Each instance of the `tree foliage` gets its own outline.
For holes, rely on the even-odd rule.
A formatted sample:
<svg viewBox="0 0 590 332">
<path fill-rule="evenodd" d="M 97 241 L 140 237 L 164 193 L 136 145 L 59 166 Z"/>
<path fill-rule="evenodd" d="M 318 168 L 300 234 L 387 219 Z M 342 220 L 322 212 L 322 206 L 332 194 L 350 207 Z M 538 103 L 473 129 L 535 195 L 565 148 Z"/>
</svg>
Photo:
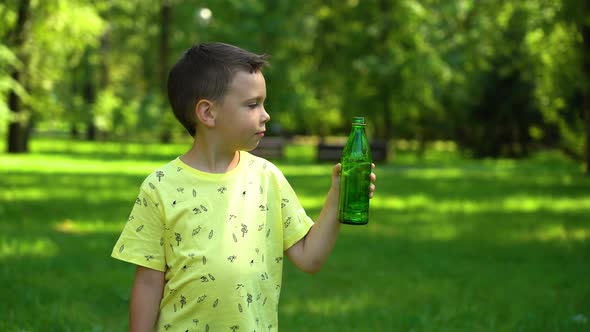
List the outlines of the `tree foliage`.
<svg viewBox="0 0 590 332">
<path fill-rule="evenodd" d="M 187 47 L 197 42 L 224 41 L 272 56 L 272 66 L 266 70 L 269 91 L 268 104 L 277 132 L 324 135 L 342 134 L 353 115 L 363 114 L 369 119 L 371 136 L 387 139 L 404 138 L 423 142 L 436 139 L 451 139 L 475 156 L 525 156 L 532 147 L 546 144 L 557 146 L 578 157 L 583 156 L 588 125 L 585 115 L 589 107 L 589 74 L 585 63 L 590 15 L 589 5 L 584 0 L 503 0 L 499 1 L 373 0 L 319 1 L 231 0 L 211 2 L 206 8 L 202 2 L 175 0 L 118 0 L 102 1 L 64 0 L 30 1 L 31 14 L 27 26 L 26 42 L 20 48 L 14 41 L 19 1 L 9 0 L 0 5 L 2 43 L 0 49 L 0 120 L 4 129 L 9 121 L 29 121 L 69 130 L 78 136 L 84 129 L 88 138 L 98 137 L 148 139 L 168 130 L 177 137 L 184 135 L 183 130 L 172 121 L 164 93 L 166 70 Z M 17 118 L 7 102 L 10 92 L 22 98 L 24 111 Z M 11 73 L 23 71 L 18 81 Z"/>
</svg>

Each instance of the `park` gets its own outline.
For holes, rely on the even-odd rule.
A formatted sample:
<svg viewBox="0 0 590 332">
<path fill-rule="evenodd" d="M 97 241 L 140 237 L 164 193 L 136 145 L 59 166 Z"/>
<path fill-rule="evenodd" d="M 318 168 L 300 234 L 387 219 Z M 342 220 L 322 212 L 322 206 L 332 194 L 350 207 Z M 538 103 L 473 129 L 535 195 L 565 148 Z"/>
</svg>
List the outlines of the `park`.
<svg viewBox="0 0 590 332">
<path fill-rule="evenodd" d="M 476 161 L 462 158 L 454 152 L 431 147 L 422 162 L 417 163 L 414 151 L 400 151 L 393 161 L 377 165 L 378 193 L 371 203 L 370 220 L 368 226 L 344 226 L 333 253 L 323 270 L 315 276 L 305 275 L 287 263 L 279 315 L 282 328 L 287 331 L 537 331 L 549 329 L 559 331 L 584 331 L 588 328 L 589 286 L 584 277 L 590 274 L 588 236 L 590 209 L 590 179 L 582 174 L 580 166 L 556 152 L 542 153 L 523 161 L 505 160 Z M 4 331 L 83 331 L 124 331 L 127 319 L 127 310 L 133 267 L 110 258 L 110 252 L 133 204 L 143 176 L 165 161 L 182 152 L 184 145 L 131 144 L 123 150 L 118 143 L 72 143 L 67 141 L 43 139 L 33 141 L 31 155 L 0 156 L 2 168 L 1 190 L 1 278 L 4 285 L 0 327 Z M 312 145 L 287 145 L 284 159 L 276 162 L 284 171 L 311 217 L 317 216 L 329 183 L 330 163 L 316 163 Z"/>
<path fill-rule="evenodd" d="M 283 172 L 311 219 L 317 219 L 324 204 L 333 166 L 338 161 L 353 116 L 365 116 L 377 174 L 376 191 L 370 203 L 369 224 L 361 226 L 342 225 L 334 249 L 319 274 L 304 274 L 285 258 L 278 314 L 280 331 L 590 331 L 590 107 L 590 7 L 582 0 L 474 1 L 387 0 L 326 2 L 254 0 L 213 2 L 170 0 L 94 1 L 72 0 L 24 1 L 7 0 L 0 9 L 0 217 L 0 331 L 127 331 L 130 299 L 135 267 L 112 258 L 111 253 L 138 195 L 138 189 L 148 174 L 187 151 L 193 139 L 176 123 L 166 99 L 166 76 L 169 68 L 186 48 L 197 42 L 226 41 L 270 56 L 270 66 L 264 69 L 268 94 L 265 106 L 271 118 L 266 135 L 252 153 L 268 159 Z"/>
</svg>

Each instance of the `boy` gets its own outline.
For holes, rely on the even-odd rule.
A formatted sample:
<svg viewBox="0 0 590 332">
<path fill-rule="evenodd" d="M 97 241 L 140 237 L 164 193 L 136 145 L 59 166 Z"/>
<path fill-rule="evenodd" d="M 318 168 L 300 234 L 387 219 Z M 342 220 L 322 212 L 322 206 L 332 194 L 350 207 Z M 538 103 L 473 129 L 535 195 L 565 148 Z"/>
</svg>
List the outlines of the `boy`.
<svg viewBox="0 0 590 332">
<path fill-rule="evenodd" d="M 333 168 L 331 185 L 324 208 L 315 224 L 308 217 L 284 175 L 272 163 L 247 153 L 255 148 L 265 133 L 265 126 L 270 118 L 264 107 L 266 88 L 261 70 L 267 58 L 227 44 L 211 43 L 189 48 L 171 70 L 168 79 L 168 95 L 174 114 L 195 140 L 190 150 L 153 173 L 145 179 L 129 219 L 112 253 L 113 257 L 137 265 L 130 303 L 130 331 L 247 331 L 274 331 L 278 330 L 277 311 L 281 284 L 283 252 L 302 271 L 312 273 L 319 271 L 334 245 L 340 226 L 337 217 L 340 165 Z M 371 197 L 375 189 L 371 183 Z M 376 181 L 373 173 L 370 181 Z"/>
</svg>

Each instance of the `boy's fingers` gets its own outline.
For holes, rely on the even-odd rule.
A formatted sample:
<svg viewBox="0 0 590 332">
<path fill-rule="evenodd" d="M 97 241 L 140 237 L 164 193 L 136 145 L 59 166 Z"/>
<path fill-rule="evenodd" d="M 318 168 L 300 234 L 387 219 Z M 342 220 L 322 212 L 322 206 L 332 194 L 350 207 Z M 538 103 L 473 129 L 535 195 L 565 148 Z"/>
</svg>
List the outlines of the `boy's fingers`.
<svg viewBox="0 0 590 332">
<path fill-rule="evenodd" d="M 333 175 L 338 176 L 340 175 L 341 171 L 341 164 L 339 163 L 337 164 L 333 167 Z"/>
</svg>

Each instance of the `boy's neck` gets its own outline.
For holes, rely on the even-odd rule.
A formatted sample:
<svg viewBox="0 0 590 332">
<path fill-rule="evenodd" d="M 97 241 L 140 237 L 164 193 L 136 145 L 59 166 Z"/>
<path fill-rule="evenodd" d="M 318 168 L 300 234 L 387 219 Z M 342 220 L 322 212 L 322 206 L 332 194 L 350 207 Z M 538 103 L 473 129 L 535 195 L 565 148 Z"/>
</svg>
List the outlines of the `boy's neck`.
<svg viewBox="0 0 590 332">
<path fill-rule="evenodd" d="M 190 150 L 183 154 L 180 158 L 184 163 L 198 170 L 209 173 L 225 173 L 234 169 L 240 163 L 240 155 L 239 151 L 231 151 L 219 149 L 214 146 L 203 144 L 201 140 L 195 139 L 193 145 Z"/>
</svg>

